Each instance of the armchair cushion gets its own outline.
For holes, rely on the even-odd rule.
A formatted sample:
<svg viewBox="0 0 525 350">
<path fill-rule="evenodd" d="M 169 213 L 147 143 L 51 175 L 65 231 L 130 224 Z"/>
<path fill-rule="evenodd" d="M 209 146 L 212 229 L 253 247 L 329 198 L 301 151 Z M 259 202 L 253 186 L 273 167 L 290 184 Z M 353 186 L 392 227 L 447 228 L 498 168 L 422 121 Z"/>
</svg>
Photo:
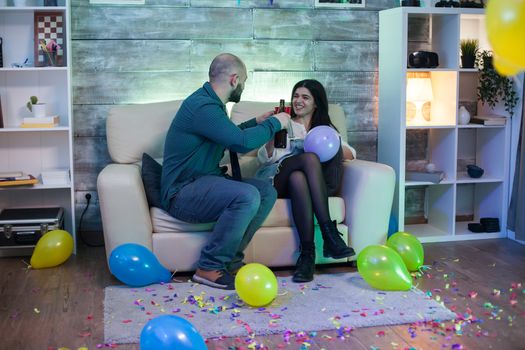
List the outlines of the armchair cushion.
<svg viewBox="0 0 525 350">
<path fill-rule="evenodd" d="M 155 207 L 160 208 L 162 207 L 160 197 L 161 199 L 160 191 L 162 166 L 150 156 L 146 153 L 143 153 L 142 160 L 141 174 L 147 201 L 150 207 Z"/>
</svg>

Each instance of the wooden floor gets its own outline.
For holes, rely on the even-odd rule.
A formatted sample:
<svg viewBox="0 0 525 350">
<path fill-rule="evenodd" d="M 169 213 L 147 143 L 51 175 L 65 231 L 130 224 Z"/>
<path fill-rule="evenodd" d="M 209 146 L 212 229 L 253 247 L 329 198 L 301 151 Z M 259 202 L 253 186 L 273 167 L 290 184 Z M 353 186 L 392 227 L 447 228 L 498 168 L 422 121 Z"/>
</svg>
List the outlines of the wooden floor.
<svg viewBox="0 0 525 350">
<path fill-rule="evenodd" d="M 342 340 L 335 331 L 306 333 L 292 335 L 287 343 L 282 335 L 266 337 L 209 340 L 208 345 L 210 349 L 382 349 L 487 349 L 508 350 L 525 349 L 525 246 L 506 239 L 425 244 L 425 263 L 431 266 L 425 275 L 415 280 L 417 287 L 443 302 L 459 315 L 455 322 L 363 328 L 346 332 Z M 121 284 L 108 273 L 103 248 L 80 247 L 78 255 L 71 257 L 63 266 L 41 270 L 27 270 L 22 258 L 0 258 L 0 349 L 13 350 L 87 349 L 112 348 L 103 342 L 103 292 L 105 286 Z M 318 273 L 326 273 L 356 270 L 348 265 L 319 269 Z M 138 344 L 125 344 L 112 347 L 119 349 L 139 349 Z M 288 275 L 290 271 L 278 271 L 277 275 Z"/>
</svg>

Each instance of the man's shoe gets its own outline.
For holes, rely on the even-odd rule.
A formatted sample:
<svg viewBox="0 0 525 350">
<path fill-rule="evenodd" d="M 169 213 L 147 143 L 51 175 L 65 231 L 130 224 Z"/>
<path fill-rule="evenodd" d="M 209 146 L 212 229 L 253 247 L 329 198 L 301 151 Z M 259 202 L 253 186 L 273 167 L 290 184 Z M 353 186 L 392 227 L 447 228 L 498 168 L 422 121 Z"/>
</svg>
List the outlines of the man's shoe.
<svg viewBox="0 0 525 350">
<path fill-rule="evenodd" d="M 329 221 L 319 225 L 321 230 L 324 243 L 323 250 L 323 256 L 331 258 L 338 259 L 349 257 L 355 255 L 353 248 L 347 246 L 347 245 L 342 238 L 342 234 L 337 230 L 337 226 L 335 221 Z"/>
<path fill-rule="evenodd" d="M 309 250 L 302 250 L 299 257 L 297 261 L 297 266 L 296 270 L 293 275 L 292 281 L 296 283 L 301 283 L 308 282 L 312 281 L 314 277 L 315 263 L 315 249 Z"/>
<path fill-rule="evenodd" d="M 209 271 L 198 269 L 191 279 L 195 282 L 199 283 L 215 288 L 229 290 L 234 290 L 235 288 L 234 282 L 235 280 L 233 276 L 229 272 L 225 270 L 217 270 Z"/>
</svg>

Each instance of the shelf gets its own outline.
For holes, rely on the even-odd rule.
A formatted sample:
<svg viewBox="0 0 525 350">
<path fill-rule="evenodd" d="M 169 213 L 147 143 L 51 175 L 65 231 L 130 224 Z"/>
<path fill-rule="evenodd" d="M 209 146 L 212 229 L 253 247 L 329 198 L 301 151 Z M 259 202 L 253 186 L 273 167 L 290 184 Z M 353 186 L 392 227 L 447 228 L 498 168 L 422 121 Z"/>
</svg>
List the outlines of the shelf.
<svg viewBox="0 0 525 350">
<path fill-rule="evenodd" d="M 459 125 L 459 109 L 463 105 L 472 115 L 489 113 L 509 116 L 498 106 L 495 112 L 478 102 L 477 91 L 479 76 L 478 68 L 460 68 L 460 42 L 464 39 L 477 39 L 482 50 L 490 48 L 486 35 L 484 9 L 400 7 L 379 11 L 379 109 L 378 132 L 378 162 L 392 166 L 396 173 L 396 185 L 392 213 L 399 225 L 399 229 L 413 234 L 423 242 L 433 242 L 504 237 L 506 232 L 506 221 L 508 201 L 510 149 L 510 122 L 502 126 L 487 126 L 475 124 Z M 435 52 L 439 58 L 439 66 L 435 68 L 407 68 L 407 61 L 411 53 L 419 50 Z M 470 219 L 477 223 L 482 217 L 495 217 L 499 219 L 502 233 L 472 233 L 467 230 L 467 223 L 459 220 Z M 445 179 L 438 183 L 415 181 L 407 181 L 406 171 L 423 171 L 431 162 L 437 171 L 444 171 Z M 470 163 L 485 169 L 481 178 L 472 178 L 465 172 Z M 430 87 L 428 81 L 410 79 L 430 79 Z"/>
<path fill-rule="evenodd" d="M 456 182 L 459 183 L 486 183 L 499 182 L 503 182 L 504 180 L 503 178 L 497 177 L 486 176 L 485 174 L 480 178 L 473 178 L 469 176 L 466 172 L 459 172 L 458 174 L 457 172 Z"/>
<path fill-rule="evenodd" d="M 506 236 L 505 232 L 499 231 L 501 232 L 497 232 L 485 233 L 487 232 L 479 233 L 475 233 L 468 230 L 468 222 L 457 222 L 456 225 L 456 236 L 462 240 L 467 239 L 480 239 L 497 238 L 501 238 Z"/>
<path fill-rule="evenodd" d="M 5 128 L 0 128 L 0 171 L 18 170 L 41 178 L 41 173 L 51 169 L 70 169 L 69 181 L 56 185 L 45 185 L 41 183 L 25 186 L 12 186 L 0 188 L 0 208 L 62 207 L 64 211 L 64 229 L 71 234 L 76 245 L 76 233 L 74 179 L 72 109 L 71 96 L 71 69 L 68 65 L 71 61 L 70 0 L 58 0 L 57 6 L 0 7 L 0 37 L 2 37 L 3 61 L 4 67 L 0 69 L 0 92 L 3 124 Z M 63 30 L 58 30 L 56 40 L 63 50 L 59 63 L 64 65 L 35 67 L 35 40 L 52 39 L 51 35 L 47 33 L 35 39 L 35 18 L 46 12 L 55 12 L 59 18 L 51 20 L 50 27 L 56 24 Z M 60 119 L 59 126 L 50 128 L 25 128 L 19 127 L 25 119 L 34 115 L 25 107 L 31 96 L 37 96 L 39 101 L 46 104 L 46 115 L 58 115 Z M 26 251 L 30 254 L 34 246 L 0 247 L 0 256 L 13 255 Z M 43 4 L 41 0 L 31 2 Z"/>
<path fill-rule="evenodd" d="M 70 189 L 72 188 L 71 184 L 55 185 L 46 185 L 39 183 L 38 184 L 32 185 L 12 186 L 0 187 L 0 190 L 6 191 L 7 190 L 32 190 L 30 191 L 39 190 L 44 190 L 65 189 Z"/>
<path fill-rule="evenodd" d="M 28 128 L 12 127 L 0 128 L 0 133 L 15 133 L 36 132 L 58 132 L 69 131 L 70 127 L 66 127 L 58 126 L 60 127 L 44 128 Z"/>
<path fill-rule="evenodd" d="M 65 11 L 68 9 L 64 6 L 28 6 L 22 7 L 6 6 L 4 7 L 0 7 L 0 11 L 17 12 L 22 12 L 51 11 Z"/>
<path fill-rule="evenodd" d="M 407 130 L 424 129 L 454 129 L 456 125 L 442 125 L 435 123 L 429 122 L 426 124 L 418 124 L 420 125 L 412 124 L 407 124 L 406 127 Z"/>
<path fill-rule="evenodd" d="M 443 185 L 452 184 L 454 183 L 454 182 L 450 180 L 445 179 L 438 183 L 419 181 L 406 181 L 405 183 L 405 187 L 427 186 Z"/>
<path fill-rule="evenodd" d="M 458 125 L 458 128 L 463 129 L 480 129 L 497 128 L 505 128 L 505 125 L 490 125 L 472 124 L 468 124 L 464 125 Z"/>
<path fill-rule="evenodd" d="M 447 231 L 441 229 L 435 226 L 428 224 L 417 224 L 415 225 L 405 225 L 404 231 L 412 234 L 416 236 L 422 243 L 428 242 L 449 241 L 452 235 Z"/>
<path fill-rule="evenodd" d="M 67 71 L 69 67 L 65 66 L 48 66 L 46 67 L 4 67 L 0 68 L 0 72 L 16 72 L 47 71 Z"/>
</svg>

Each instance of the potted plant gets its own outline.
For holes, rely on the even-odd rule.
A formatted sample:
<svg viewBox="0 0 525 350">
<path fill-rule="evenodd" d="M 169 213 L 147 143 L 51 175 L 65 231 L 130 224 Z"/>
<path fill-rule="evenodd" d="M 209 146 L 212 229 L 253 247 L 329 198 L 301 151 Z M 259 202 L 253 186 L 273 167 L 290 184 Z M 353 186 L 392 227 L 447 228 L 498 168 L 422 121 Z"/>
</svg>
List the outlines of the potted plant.
<svg viewBox="0 0 525 350">
<path fill-rule="evenodd" d="M 44 103 L 38 103 L 38 99 L 37 96 L 30 96 L 29 100 L 26 104 L 26 106 L 30 112 L 32 112 L 34 117 L 42 117 L 46 116 L 46 104 Z"/>
<path fill-rule="evenodd" d="M 514 113 L 514 109 L 517 103 L 518 99 L 516 91 L 513 82 L 510 78 L 499 75 L 494 68 L 492 62 L 492 51 L 484 50 L 479 53 L 477 60 L 477 65 L 479 69 L 479 81 L 477 89 L 477 95 L 479 100 L 484 104 L 488 104 L 491 108 L 495 107 L 497 103 L 502 102 L 504 103 L 505 109 L 509 114 L 512 117 Z"/>
<path fill-rule="evenodd" d="M 478 51 L 479 51 L 479 41 L 476 39 L 462 39 L 460 42 L 461 58 L 462 68 L 474 68 Z"/>
</svg>

